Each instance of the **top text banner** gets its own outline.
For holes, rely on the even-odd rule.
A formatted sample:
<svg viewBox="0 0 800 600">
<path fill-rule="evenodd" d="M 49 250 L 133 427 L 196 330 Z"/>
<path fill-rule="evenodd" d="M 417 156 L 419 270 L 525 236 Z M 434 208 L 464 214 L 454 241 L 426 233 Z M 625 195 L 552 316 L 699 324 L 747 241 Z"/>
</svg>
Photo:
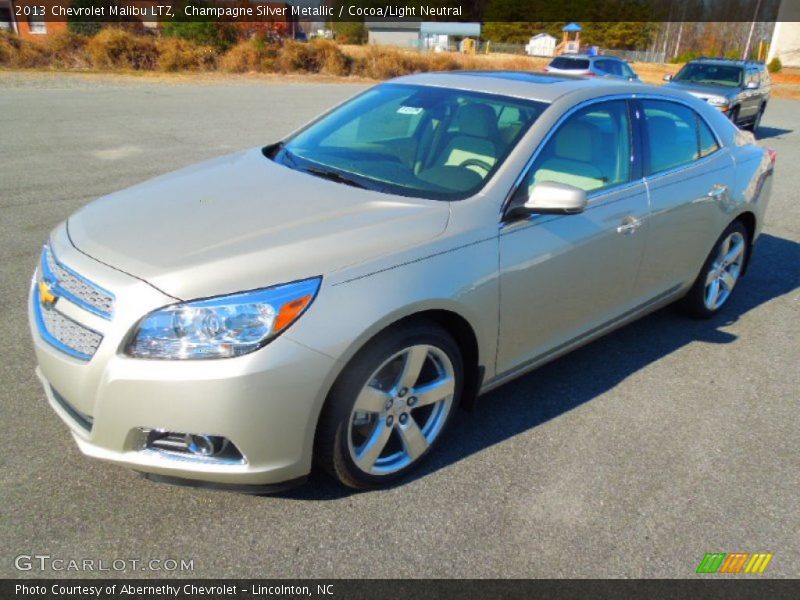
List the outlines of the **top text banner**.
<svg viewBox="0 0 800 600">
<path fill-rule="evenodd" d="M 11 6 L 17 20 L 54 22 L 58 21 L 111 22 L 217 21 L 226 22 L 303 22 L 364 21 L 375 25 L 431 21 L 557 23 L 562 22 L 627 22 L 684 21 L 733 22 L 753 21 L 768 22 L 777 20 L 781 0 L 424 0 L 290 0 L 286 2 L 251 0 L 15 0 Z"/>
</svg>

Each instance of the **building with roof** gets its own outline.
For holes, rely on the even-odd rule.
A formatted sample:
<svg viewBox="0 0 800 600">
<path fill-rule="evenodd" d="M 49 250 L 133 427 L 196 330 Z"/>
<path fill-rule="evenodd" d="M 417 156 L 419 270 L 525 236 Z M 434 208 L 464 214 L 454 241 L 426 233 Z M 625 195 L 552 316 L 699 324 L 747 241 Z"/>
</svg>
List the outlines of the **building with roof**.
<svg viewBox="0 0 800 600">
<path fill-rule="evenodd" d="M 779 7 L 778 18 L 774 28 L 772 40 L 767 58 L 767 62 L 777 57 L 785 67 L 800 67 L 800 2 L 784 0 Z"/>
<path fill-rule="evenodd" d="M 531 56 L 551 57 L 555 55 L 557 40 L 555 37 L 547 33 L 539 33 L 539 34 L 532 36 L 525 48 L 526 53 Z"/>
<path fill-rule="evenodd" d="M 66 29 L 67 25 L 65 21 L 55 22 L 45 22 L 44 15 L 38 14 L 42 7 L 42 2 L 35 0 L 0 0 L 0 29 L 18 34 L 21 38 L 30 39 L 40 39 L 58 31 Z M 18 12 L 31 16 L 17 17 Z"/>
<path fill-rule="evenodd" d="M 470 38 L 476 39 L 480 37 L 481 29 L 481 23 L 453 22 L 392 21 L 378 20 L 367 20 L 365 24 L 368 32 L 368 43 L 376 45 L 388 45 L 406 48 L 426 49 L 442 51 L 452 49 L 461 39 Z"/>
</svg>

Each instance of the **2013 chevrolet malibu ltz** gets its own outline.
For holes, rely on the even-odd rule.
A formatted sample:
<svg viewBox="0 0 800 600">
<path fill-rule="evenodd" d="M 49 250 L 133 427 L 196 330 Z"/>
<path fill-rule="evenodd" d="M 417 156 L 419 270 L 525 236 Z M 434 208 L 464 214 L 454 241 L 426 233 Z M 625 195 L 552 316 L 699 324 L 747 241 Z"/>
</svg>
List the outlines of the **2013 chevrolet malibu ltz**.
<svg viewBox="0 0 800 600">
<path fill-rule="evenodd" d="M 763 223 L 776 158 L 709 105 L 682 92 L 629 83 L 510 72 L 409 75 L 369 89 L 278 143 L 230 155 L 169 174 L 92 202 L 55 229 L 43 249 L 30 294 L 30 320 L 41 380 L 50 403 L 86 455 L 135 469 L 155 479 L 252 491 L 276 489 L 301 481 L 317 463 L 348 487 L 370 488 L 390 484 L 416 466 L 440 440 L 457 406 L 658 307 L 677 301 L 694 317 L 711 317 L 725 305 L 744 272 Z"/>
</svg>

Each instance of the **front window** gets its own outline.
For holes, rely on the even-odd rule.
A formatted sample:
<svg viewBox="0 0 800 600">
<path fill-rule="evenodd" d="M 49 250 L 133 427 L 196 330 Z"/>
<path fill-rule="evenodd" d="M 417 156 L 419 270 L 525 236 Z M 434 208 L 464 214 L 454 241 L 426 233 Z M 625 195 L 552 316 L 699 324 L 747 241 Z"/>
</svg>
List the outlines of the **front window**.
<svg viewBox="0 0 800 600">
<path fill-rule="evenodd" d="M 735 66 L 697 63 L 689 63 L 682 68 L 673 80 L 678 82 L 715 85 L 729 87 L 737 87 L 742 85 L 743 75 L 743 68 Z"/>
<path fill-rule="evenodd" d="M 610 101 L 590 105 L 571 116 L 558 128 L 539 153 L 518 193 L 527 195 L 535 184 L 547 181 L 570 185 L 589 192 L 628 182 L 631 177 L 631 128 L 626 101 Z"/>
<path fill-rule="evenodd" d="M 622 72 L 622 75 L 629 78 L 635 78 L 635 74 L 631 68 L 625 63 L 620 63 L 620 67 Z"/>
<path fill-rule="evenodd" d="M 384 84 L 370 90 L 305 129 L 283 145 L 266 153 L 279 164 L 338 182 L 394 194 L 446 200 L 465 198 L 479 191 L 546 107 L 545 103 L 445 88 L 396 84 Z"/>
</svg>

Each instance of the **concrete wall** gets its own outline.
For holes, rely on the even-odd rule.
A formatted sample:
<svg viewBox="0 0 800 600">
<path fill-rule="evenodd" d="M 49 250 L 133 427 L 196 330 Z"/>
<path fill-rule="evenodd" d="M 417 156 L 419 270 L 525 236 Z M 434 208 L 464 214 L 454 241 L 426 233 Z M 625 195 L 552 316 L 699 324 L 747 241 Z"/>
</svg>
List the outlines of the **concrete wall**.
<svg viewBox="0 0 800 600">
<path fill-rule="evenodd" d="M 768 62 L 777 56 L 785 67 L 800 67 L 800 3 L 796 0 L 782 0 L 769 51 L 767 59 Z"/>
</svg>

